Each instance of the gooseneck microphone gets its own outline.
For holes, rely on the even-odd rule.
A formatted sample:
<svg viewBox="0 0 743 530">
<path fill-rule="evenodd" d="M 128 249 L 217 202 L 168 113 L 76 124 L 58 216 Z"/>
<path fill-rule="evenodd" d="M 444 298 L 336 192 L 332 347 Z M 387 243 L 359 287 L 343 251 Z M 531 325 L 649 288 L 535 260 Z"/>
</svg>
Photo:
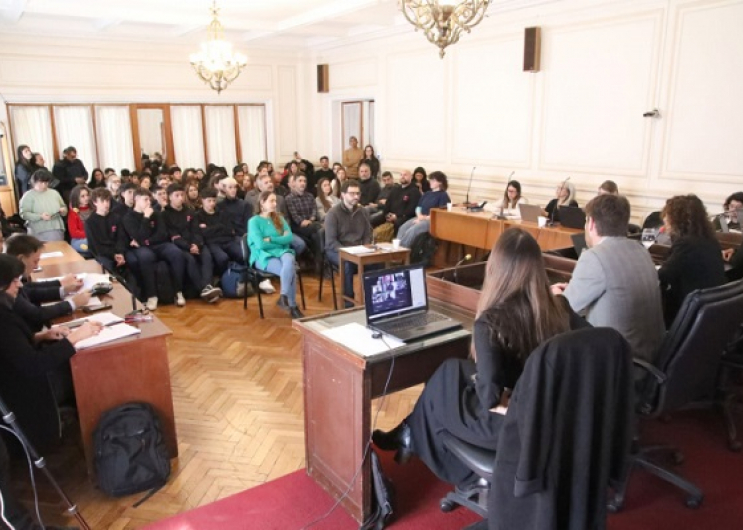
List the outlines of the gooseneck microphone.
<svg viewBox="0 0 743 530">
<path fill-rule="evenodd" d="M 470 200 L 470 194 L 473 178 L 476 168 L 476 166 L 472 168 L 472 169 L 469 181 L 465 204 L 466 208 L 470 208 L 471 207 Z"/>
<path fill-rule="evenodd" d="M 454 282 L 455 284 L 459 284 L 458 277 L 458 270 L 461 265 L 466 262 L 472 259 L 472 255 L 470 254 L 466 254 L 462 259 L 458 261 L 454 268 Z"/>
</svg>

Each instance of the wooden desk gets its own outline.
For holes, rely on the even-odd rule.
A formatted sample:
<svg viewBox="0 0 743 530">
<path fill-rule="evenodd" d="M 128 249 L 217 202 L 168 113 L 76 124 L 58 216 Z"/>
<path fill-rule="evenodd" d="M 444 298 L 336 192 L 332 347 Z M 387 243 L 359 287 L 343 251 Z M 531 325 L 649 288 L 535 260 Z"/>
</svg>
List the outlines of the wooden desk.
<svg viewBox="0 0 743 530">
<path fill-rule="evenodd" d="M 482 212 L 472 213 L 467 212 L 462 208 L 455 208 L 450 212 L 443 209 L 431 209 L 431 217 L 430 232 L 435 238 L 485 250 L 491 250 L 497 240 L 504 231 L 513 227 L 519 227 L 526 230 L 534 236 L 543 251 L 570 247 L 574 246 L 570 237 L 574 233 L 582 233 L 583 229 L 572 229 L 559 226 L 539 228 L 537 224 L 518 220 L 504 220 L 494 219 L 491 213 Z"/>
<path fill-rule="evenodd" d="M 156 316 L 152 322 L 134 324 L 142 330 L 141 334 L 79 351 L 70 359 L 84 452 L 89 475 L 94 478 L 92 436 L 101 414 L 111 408 L 132 401 L 143 401 L 151 404 L 157 412 L 161 420 L 166 444 L 171 458 L 178 456 L 178 452 L 166 341 L 171 332 Z M 41 261 L 43 272 L 33 275 L 38 278 L 61 276 L 68 273 L 103 273 L 102 268 L 96 261 L 82 259 L 67 243 L 45 244 L 44 252 L 61 249 L 69 260 L 50 258 Z M 100 300 L 113 306 L 111 312 L 122 317 L 132 310 L 131 296 L 119 283 L 114 283 L 114 290 Z M 83 316 L 80 311 L 73 316 L 62 318 L 60 322 Z M 57 246 L 66 246 L 74 255 L 68 253 Z"/>
<path fill-rule="evenodd" d="M 348 494 L 340 503 L 360 523 L 371 513 L 372 489 L 370 459 L 363 457 L 370 438 L 371 400 L 382 395 L 394 358 L 394 366 L 388 389 L 389 393 L 421 383 L 427 380 L 444 360 L 451 357 L 466 358 L 469 352 L 470 332 L 463 329 L 432 337 L 406 345 L 396 350 L 370 358 L 365 358 L 324 336 L 324 330 L 353 322 L 365 324 L 364 310 L 355 309 L 293 321 L 293 326 L 303 334 L 303 347 L 306 463 L 307 473 L 337 501 L 348 489 Z M 450 305 L 432 301 L 432 308 L 459 320 L 467 327 L 471 327 L 471 316 Z"/>
<path fill-rule="evenodd" d="M 410 249 L 400 247 L 399 249 L 392 249 L 392 245 L 388 243 L 377 244 L 378 249 L 372 252 L 363 254 L 353 254 L 342 249 L 339 251 L 339 269 L 341 290 L 343 290 L 345 273 L 343 262 L 346 261 L 356 264 L 358 268 L 359 287 L 354 289 L 354 298 L 347 297 L 343 291 L 342 299 L 345 301 L 350 301 L 357 305 L 363 306 L 365 302 L 362 279 L 365 267 L 376 264 L 384 263 L 386 269 L 393 263 L 409 264 L 410 260 Z"/>
</svg>

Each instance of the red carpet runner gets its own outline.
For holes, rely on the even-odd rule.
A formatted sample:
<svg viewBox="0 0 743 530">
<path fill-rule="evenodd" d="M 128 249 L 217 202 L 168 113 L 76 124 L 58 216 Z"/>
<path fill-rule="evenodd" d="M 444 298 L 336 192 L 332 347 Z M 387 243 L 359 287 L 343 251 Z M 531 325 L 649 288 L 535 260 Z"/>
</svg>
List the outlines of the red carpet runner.
<svg viewBox="0 0 743 530">
<path fill-rule="evenodd" d="M 678 470 L 706 493 L 701 509 L 691 510 L 683 505 L 683 495 L 676 489 L 642 472 L 636 472 L 630 485 L 626 508 L 622 513 L 609 516 L 608 530 L 665 530 L 669 529 L 700 530 L 738 530 L 743 528 L 743 455 L 731 453 L 725 446 L 721 418 L 713 414 L 690 414 L 675 418 L 671 424 L 652 424 L 646 430 L 646 441 L 677 442 L 687 460 Z M 332 499 L 306 475 L 303 469 L 272 482 L 148 526 L 149 530 L 297 530 L 325 513 L 333 504 Z M 389 454 L 382 454 L 382 465 L 397 489 L 396 517 L 390 528 L 413 530 L 457 530 L 478 519 L 475 515 L 463 508 L 447 514 L 439 511 L 439 500 L 448 490 L 448 486 L 440 482 L 417 460 L 403 466 L 396 465 Z M 341 507 L 312 528 L 326 530 L 351 530 L 359 528 Z"/>
</svg>

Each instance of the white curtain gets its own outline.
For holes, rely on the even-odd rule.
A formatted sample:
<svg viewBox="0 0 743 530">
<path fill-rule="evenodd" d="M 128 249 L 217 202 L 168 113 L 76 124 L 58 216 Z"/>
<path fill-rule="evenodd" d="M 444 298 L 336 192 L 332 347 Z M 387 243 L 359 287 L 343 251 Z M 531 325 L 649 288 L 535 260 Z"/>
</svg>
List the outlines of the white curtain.
<svg viewBox="0 0 743 530">
<path fill-rule="evenodd" d="M 12 155 L 14 162 L 18 145 L 28 145 L 33 152 L 41 153 L 45 161 L 47 167 L 51 170 L 54 164 L 54 155 L 50 113 L 48 106 L 10 106 L 10 113 L 13 141 L 13 151 Z"/>
<path fill-rule="evenodd" d="M 132 170 L 135 166 L 133 151 L 132 131 L 129 110 L 129 106 L 96 106 L 96 128 L 101 166 L 114 168 L 118 173 L 124 168 Z"/>
<path fill-rule="evenodd" d="M 55 127 L 57 135 L 57 140 L 61 155 L 63 150 L 71 145 L 76 148 L 77 158 L 81 160 L 90 174 L 95 167 L 99 167 L 93 130 L 93 121 L 90 106 L 54 106 Z"/>
<path fill-rule="evenodd" d="M 208 162 L 231 169 L 238 162 L 237 158 L 235 138 L 235 131 L 234 110 L 233 106 L 205 106 L 206 129 L 207 139 L 207 158 Z"/>
<path fill-rule="evenodd" d="M 166 153 L 164 134 L 164 118 L 162 109 L 137 109 L 137 116 L 139 141 L 141 152 L 139 155 L 146 154 L 152 158 L 155 153 L 160 153 L 161 156 L 172 161 L 173 158 L 172 153 Z"/>
<path fill-rule="evenodd" d="M 243 106 L 238 106 L 238 118 L 240 142 L 242 159 L 238 162 L 247 162 L 252 171 L 260 161 L 267 159 L 266 146 L 266 136 L 265 105 L 245 105 Z"/>
<path fill-rule="evenodd" d="M 350 103 L 342 103 L 342 114 L 344 138 L 342 140 L 342 151 L 349 147 L 349 140 L 352 136 L 356 137 L 359 143 L 359 147 L 363 149 L 364 143 L 361 127 L 362 111 L 362 106 L 361 102 L 354 102 Z"/>
<path fill-rule="evenodd" d="M 170 107 L 175 156 L 174 163 L 182 168 L 205 168 L 204 147 L 203 141 L 201 108 L 197 106 L 186 106 L 174 105 Z"/>
</svg>

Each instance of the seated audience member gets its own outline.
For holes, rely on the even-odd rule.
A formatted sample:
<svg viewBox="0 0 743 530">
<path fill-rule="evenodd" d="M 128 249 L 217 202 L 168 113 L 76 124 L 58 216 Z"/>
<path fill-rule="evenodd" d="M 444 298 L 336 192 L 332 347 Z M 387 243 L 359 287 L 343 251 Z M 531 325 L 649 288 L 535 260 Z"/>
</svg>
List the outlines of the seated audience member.
<svg viewBox="0 0 743 530">
<path fill-rule="evenodd" d="M 156 186 L 159 188 L 166 189 L 168 185 L 172 184 L 172 179 L 168 173 L 162 173 L 156 177 Z"/>
<path fill-rule="evenodd" d="M 76 309 L 85 305 L 90 301 L 91 295 L 88 290 L 80 290 L 83 282 L 70 273 L 60 279 L 40 282 L 32 282 L 31 277 L 32 272 L 38 268 L 44 243 L 33 236 L 25 234 L 15 234 L 6 240 L 6 254 L 20 260 L 24 267 L 21 289 L 12 308 L 26 323 L 34 331 L 39 331 L 52 320 L 58 317 L 72 314 Z M 65 299 L 75 292 L 73 297 Z"/>
<path fill-rule="evenodd" d="M 322 156 L 320 159 L 320 168 L 315 170 L 315 177 L 319 185 L 320 180 L 324 178 L 331 182 L 332 182 L 335 177 L 334 170 L 329 167 L 329 158 L 326 156 Z"/>
<path fill-rule="evenodd" d="M 607 194 L 595 197 L 586 205 L 586 242 L 590 248 L 582 253 L 575 267 L 570 284 L 555 284 L 552 288 L 554 294 L 564 294 L 573 310 L 584 316 L 589 323 L 596 327 L 611 327 L 620 332 L 632 348 L 634 356 L 652 363 L 665 333 L 662 305 L 655 266 L 647 250 L 638 242 L 626 238 L 631 206 L 625 197 Z"/>
<path fill-rule="evenodd" d="M 412 182 L 413 178 L 411 172 L 407 170 L 402 170 L 400 177 L 400 185 L 393 188 L 388 199 L 385 203 L 382 211 L 384 222 L 392 223 L 394 226 L 394 232 L 397 233 L 400 227 L 405 223 L 415 217 L 415 210 L 421 199 L 421 193 L 418 187 Z"/>
<path fill-rule="evenodd" d="M 259 269 L 273 273 L 280 277 L 280 297 L 277 305 L 288 312 L 292 318 L 300 318 L 304 316 L 296 305 L 296 272 L 295 257 L 291 247 L 292 235 L 289 225 L 285 219 L 276 212 L 276 195 L 272 192 L 262 192 L 259 199 L 260 214 L 252 216 L 248 225 L 248 242 L 251 253 L 250 257 L 251 265 Z"/>
<path fill-rule="evenodd" d="M 253 213 L 259 211 L 260 207 L 258 198 L 260 194 L 265 191 L 275 191 L 275 185 L 274 180 L 268 173 L 268 166 L 262 168 L 256 181 L 257 189 L 255 194 L 253 192 L 246 194 L 246 200 L 251 204 Z M 298 234 L 292 234 L 293 237 L 291 246 L 295 253 L 295 256 L 301 256 L 307 248 L 305 241 Z M 290 214 L 286 202 L 286 198 L 279 194 L 276 195 L 277 203 L 277 212 L 286 219 L 290 219 Z"/>
<path fill-rule="evenodd" d="M 608 194 L 615 195 L 619 195 L 618 185 L 612 180 L 606 180 L 599 186 L 598 191 L 598 195 Z"/>
<path fill-rule="evenodd" d="M 0 386 L 3 400 L 14 413 L 21 429 L 35 448 L 44 451 L 60 439 L 60 424 L 57 406 L 71 401 L 74 395 L 69 370 L 69 359 L 76 353 L 75 344 L 98 333 L 102 325 L 92 322 L 87 322 L 76 328 L 58 327 L 42 332 L 35 333 L 14 309 L 16 299 L 19 295 L 24 265 L 15 257 L 5 254 L 0 256 L 0 348 Z"/>
<path fill-rule="evenodd" d="M 152 197 L 151 193 L 141 188 L 134 193 L 134 207 L 123 218 L 122 223 L 127 249 L 125 256 L 127 262 L 136 262 L 141 276 L 143 296 L 146 300 L 146 305 L 149 310 L 154 311 L 158 303 L 155 273 L 156 263 L 159 259 L 165 261 L 168 265 L 176 291 L 176 304 L 181 307 L 185 305 L 185 299 L 183 295 L 183 288 L 185 272 L 185 260 L 180 250 L 169 240 L 166 228 L 160 214 L 154 211 L 151 205 Z"/>
<path fill-rule="evenodd" d="M 422 194 L 431 190 L 426 171 L 423 167 L 417 167 L 413 172 L 413 180 L 414 184 L 418 187 Z"/>
<path fill-rule="evenodd" d="M 173 183 L 183 183 L 183 173 L 181 167 L 174 165 L 169 168 L 169 174 L 171 178 Z"/>
<path fill-rule="evenodd" d="M 243 259 L 242 250 L 239 237 L 237 237 L 231 222 L 224 213 L 217 211 L 217 191 L 212 188 L 205 188 L 201 193 L 202 208 L 195 213 L 195 223 L 213 260 L 215 274 L 220 277 L 227 268 L 230 261 L 242 263 Z"/>
<path fill-rule="evenodd" d="M 247 193 L 251 191 L 255 188 L 255 180 L 254 176 L 248 173 L 245 173 L 241 185 L 241 199 L 245 199 Z"/>
<path fill-rule="evenodd" d="M 423 194 L 416 209 L 416 217 L 405 222 L 398 230 L 398 237 L 401 241 L 401 246 L 410 248 L 418 235 L 429 231 L 430 225 L 430 210 L 433 208 L 438 208 L 446 206 L 451 201 L 446 191 L 448 184 L 447 176 L 443 172 L 435 171 L 428 176 L 428 178 L 431 189 Z"/>
<path fill-rule="evenodd" d="M 664 313 L 668 327 L 672 323 L 686 296 L 692 291 L 722 285 L 726 280 L 721 249 L 703 203 L 696 195 L 680 195 L 668 199 L 661 213 L 666 231 L 670 236 L 672 244 L 670 253 L 658 272 L 664 301 Z"/>
<path fill-rule="evenodd" d="M 274 191 L 278 196 L 285 197 L 289 192 L 288 188 L 283 185 L 283 182 L 285 175 L 278 171 L 270 172 L 270 166 L 266 168 L 269 170 L 269 174 L 272 176 L 274 187 Z"/>
<path fill-rule="evenodd" d="M 197 180 L 190 180 L 186 182 L 185 189 L 186 203 L 185 201 L 185 206 L 193 210 L 198 210 L 201 206 L 200 191 Z"/>
<path fill-rule="evenodd" d="M 377 202 L 381 189 L 379 181 L 371 176 L 371 169 L 368 163 L 361 163 L 358 170 L 359 184 L 361 192 L 359 203 L 361 205 L 369 208 L 372 214 L 377 208 Z"/>
<path fill-rule="evenodd" d="M 333 191 L 336 196 L 340 198 L 340 191 L 343 183 L 349 178 L 346 171 L 344 167 L 341 166 L 336 169 L 336 179 L 330 183 L 333 185 Z"/>
<path fill-rule="evenodd" d="M 562 206 L 578 207 L 578 203 L 574 198 L 576 193 L 573 183 L 566 180 L 561 183 L 556 187 L 555 198 L 550 201 L 544 210 L 543 214 L 555 223 L 559 223 L 559 207 Z"/>
<path fill-rule="evenodd" d="M 115 216 L 122 218 L 127 212 L 133 208 L 134 202 L 134 194 L 138 187 L 132 183 L 128 183 L 121 186 L 118 200 L 111 196 L 111 202 L 110 213 Z"/>
<path fill-rule="evenodd" d="M 359 206 L 360 188 L 358 181 L 354 180 L 346 180 L 342 186 L 341 191 L 341 202 L 330 210 L 326 215 L 325 222 L 325 255 L 330 262 L 337 267 L 339 266 L 339 250 L 343 247 L 372 243 L 372 229 L 370 224 L 368 211 L 364 208 Z M 345 261 L 344 266 L 344 281 L 343 290 L 345 296 L 353 298 L 353 277 L 358 271 L 355 264 Z M 351 307 L 350 302 L 346 302 L 346 307 Z"/>
<path fill-rule="evenodd" d="M 474 327 L 471 359 L 449 359 L 442 364 L 428 381 L 411 414 L 397 427 L 390 432 L 374 431 L 371 439 L 380 450 L 397 451 L 396 462 L 403 463 L 414 455 L 421 459 L 440 479 L 464 488 L 474 485 L 478 477 L 444 446 L 442 432 L 491 451 L 496 450 L 505 415 L 494 411 L 498 406 L 507 407 L 511 391 L 517 384 L 529 355 L 539 345 L 561 333 L 586 326 L 585 321 L 572 312 L 564 299 L 551 294 L 541 250 L 535 239 L 525 230 L 514 228 L 506 231 L 497 241 L 488 261 L 484 284 L 478 305 Z"/>
<path fill-rule="evenodd" d="M 237 196 L 240 200 L 244 200 L 245 196 L 245 191 L 243 188 L 243 182 L 246 176 L 242 163 L 233 167 L 232 173 L 232 177 L 236 180 L 237 184 Z"/>
<path fill-rule="evenodd" d="M 248 222 L 254 211 L 251 204 L 237 198 L 237 181 L 230 176 L 222 180 L 221 188 L 224 194 L 224 198 L 217 206 L 217 210 L 224 213 L 225 217 L 229 222 L 237 237 L 245 237 L 248 224 Z"/>
<path fill-rule="evenodd" d="M 723 205 L 724 209 L 724 214 L 726 218 L 728 229 L 737 230 L 741 230 L 741 225 L 739 216 L 741 211 L 743 208 L 743 192 L 736 192 L 729 196 L 725 201 Z M 719 220 L 716 221 L 719 227 Z"/>
<path fill-rule="evenodd" d="M 309 243 L 316 262 L 316 270 L 321 273 L 324 231 L 323 226 L 318 220 L 318 215 L 314 196 L 306 191 L 307 181 L 306 177 L 301 173 L 293 178 L 293 185 L 291 193 L 285 198 L 286 204 L 289 211 L 292 230 Z"/>
<path fill-rule="evenodd" d="M 112 196 L 112 200 L 118 200 L 120 193 L 120 189 L 122 185 L 122 180 L 120 176 L 114 174 L 106 178 L 106 188 L 111 192 Z"/>
<path fill-rule="evenodd" d="M 381 183 L 381 187 L 376 202 L 377 210 L 371 217 L 372 226 L 376 226 L 384 222 L 384 207 L 393 191 L 397 186 L 394 182 L 392 172 L 386 171 L 382 174 Z"/>
<path fill-rule="evenodd" d="M 121 218 L 111 212 L 111 194 L 106 188 L 98 188 L 91 193 L 91 199 L 93 211 L 85 222 L 85 232 L 89 249 L 95 259 L 108 271 L 112 271 L 127 264 L 124 255 L 126 250 L 120 228 Z"/>
<path fill-rule="evenodd" d="M 318 193 L 316 199 L 316 204 L 318 215 L 318 221 L 323 222 L 328 211 L 334 206 L 340 202 L 340 199 L 333 194 L 331 181 L 327 178 L 321 178 L 318 182 Z"/>
<path fill-rule="evenodd" d="M 150 190 L 152 186 L 152 179 L 150 174 L 148 173 L 143 173 L 142 177 L 140 179 L 140 187 L 144 189 Z"/>
<path fill-rule="evenodd" d="M 204 245 L 204 241 L 198 228 L 195 223 L 195 214 L 193 210 L 185 207 L 185 193 L 183 187 L 178 183 L 168 185 L 167 192 L 169 204 L 165 208 L 161 214 L 164 221 L 169 239 L 183 254 L 187 276 L 195 287 L 200 291 L 200 297 L 210 303 L 216 302 L 222 295 L 221 289 L 212 286 L 213 274 L 214 267 L 212 257 L 208 247 Z"/>
<path fill-rule="evenodd" d="M 137 187 L 140 187 L 140 176 L 138 172 L 137 171 L 133 171 L 130 175 L 129 182 Z"/>
<path fill-rule="evenodd" d="M 245 193 L 244 200 L 250 203 L 254 212 L 259 211 L 259 205 L 258 198 L 261 192 L 261 182 L 267 177 L 271 182 L 271 187 L 273 187 L 273 180 L 269 174 L 267 165 L 264 164 L 259 166 L 257 173 L 254 180 L 254 187 Z M 267 187 L 267 185 L 263 183 L 263 187 Z"/>
<path fill-rule="evenodd" d="M 91 173 L 90 177 L 87 184 L 90 189 L 94 189 L 100 187 L 106 187 L 106 179 L 107 175 L 104 175 L 103 171 L 99 168 L 94 168 Z"/>
<path fill-rule="evenodd" d="M 107 177 L 111 175 L 116 173 L 115 169 L 111 168 L 112 167 L 107 167 L 106 169 L 105 167 L 104 173 L 105 177 Z"/>
<path fill-rule="evenodd" d="M 152 192 L 154 196 L 155 201 L 152 206 L 156 212 L 162 212 L 168 205 L 167 185 L 166 187 L 157 186 Z"/>
<path fill-rule="evenodd" d="M 511 180 L 508 184 L 501 203 L 499 206 L 501 215 L 510 219 L 520 219 L 521 217 L 519 205 L 524 204 L 528 204 L 528 200 L 521 195 L 521 184 L 515 180 Z"/>
<path fill-rule="evenodd" d="M 70 193 L 70 203 L 68 211 L 69 213 L 67 221 L 71 240 L 70 244 L 76 251 L 86 257 L 90 257 L 84 224 L 91 213 L 90 202 L 90 189 L 86 186 L 79 185 L 74 187 Z"/>
<path fill-rule="evenodd" d="M 45 170 L 38 170 L 32 174 L 33 183 L 32 188 L 24 194 L 19 203 L 19 214 L 22 219 L 27 222 L 27 229 L 42 241 L 60 241 L 64 240 L 65 229 L 63 216 L 67 216 L 67 208 L 58 192 L 48 187 L 53 177 L 51 173 Z"/>
</svg>

